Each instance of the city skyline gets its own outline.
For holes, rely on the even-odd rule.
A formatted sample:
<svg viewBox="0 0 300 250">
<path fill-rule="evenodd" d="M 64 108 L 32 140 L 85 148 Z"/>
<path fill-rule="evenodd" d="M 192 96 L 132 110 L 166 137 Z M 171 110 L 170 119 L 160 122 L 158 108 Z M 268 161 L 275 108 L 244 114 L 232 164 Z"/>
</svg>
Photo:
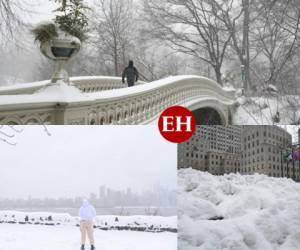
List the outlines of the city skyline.
<svg viewBox="0 0 300 250">
<path fill-rule="evenodd" d="M 85 198 L 97 207 L 110 208 L 121 206 L 120 207 L 136 207 L 142 206 L 172 207 L 176 206 L 176 190 L 167 189 L 159 185 L 156 185 L 151 189 L 138 192 L 133 191 L 129 188 L 125 188 L 121 190 L 112 189 L 106 186 L 99 186 L 98 191 L 94 190 L 84 196 L 63 197 L 55 198 L 47 198 L 49 197 L 39 198 L 33 197 L 29 195 L 27 198 L 18 199 L 0 198 L 0 207 L 5 209 L 10 208 L 44 208 L 42 207 L 51 208 L 72 208 L 80 206 Z"/>
<path fill-rule="evenodd" d="M 18 144 L 14 146 L 10 146 L 5 143 L 0 143 L 0 149 L 2 154 L 1 163 L 0 188 L 1 192 L 0 197 L 17 198 L 25 198 L 29 195 L 40 198 L 47 197 L 51 198 L 73 196 L 84 196 L 92 190 L 97 190 L 99 186 L 104 185 L 109 186 L 114 189 L 130 188 L 134 190 L 149 189 L 158 183 L 163 186 L 172 189 L 176 189 L 176 145 L 169 143 L 160 135 L 155 126 L 87 127 L 83 126 L 71 127 L 51 126 L 47 128 L 52 135 L 48 136 L 44 131 L 42 127 L 24 126 L 22 133 L 17 134 L 14 139 Z"/>
</svg>

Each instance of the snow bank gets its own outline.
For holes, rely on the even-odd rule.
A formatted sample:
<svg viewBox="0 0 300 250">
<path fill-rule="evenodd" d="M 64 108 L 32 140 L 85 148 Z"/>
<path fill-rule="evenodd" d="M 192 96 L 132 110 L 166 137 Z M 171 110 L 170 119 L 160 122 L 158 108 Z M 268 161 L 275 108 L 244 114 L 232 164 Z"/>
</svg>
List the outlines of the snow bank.
<svg viewBox="0 0 300 250">
<path fill-rule="evenodd" d="M 190 169 L 181 169 L 178 173 L 178 183 L 179 187 L 178 194 L 179 249 L 186 250 L 210 250 L 214 249 L 239 250 L 300 250 L 300 184 L 285 178 L 273 178 L 262 175 L 255 174 L 250 176 L 237 174 L 231 174 L 223 176 L 214 176 L 210 174 Z"/>
<path fill-rule="evenodd" d="M 137 231 L 160 232 L 166 231 L 171 232 L 177 232 L 177 216 L 170 217 L 154 216 L 122 216 L 108 215 L 106 216 L 97 216 L 95 219 L 95 226 L 100 229 L 107 230 L 130 230 Z M 3 211 L 0 211 L 0 224 L 20 224 L 39 225 L 54 226 L 67 225 L 78 226 L 80 222 L 79 217 L 73 217 L 66 213 L 36 212 Z"/>
<path fill-rule="evenodd" d="M 238 125 L 257 125 L 261 124 L 266 125 L 272 125 L 275 123 L 273 119 L 278 111 L 280 115 L 280 120 L 277 124 L 294 124 L 300 122 L 300 96 L 295 96 L 289 95 L 287 96 L 268 97 L 264 96 L 260 97 L 255 97 L 247 98 L 243 96 L 237 98 L 238 106 L 236 110 L 233 114 L 233 124 Z"/>
</svg>

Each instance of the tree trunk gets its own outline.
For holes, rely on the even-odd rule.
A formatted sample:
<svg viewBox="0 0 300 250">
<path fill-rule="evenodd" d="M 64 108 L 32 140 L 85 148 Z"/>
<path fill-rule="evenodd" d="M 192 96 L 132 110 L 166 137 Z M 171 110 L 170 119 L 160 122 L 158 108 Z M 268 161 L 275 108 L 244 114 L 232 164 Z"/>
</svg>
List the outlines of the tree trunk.
<svg viewBox="0 0 300 250">
<path fill-rule="evenodd" d="M 118 57 L 117 42 L 115 37 L 114 40 L 114 64 L 115 76 L 118 76 Z"/>
<path fill-rule="evenodd" d="M 223 86 L 222 79 L 221 68 L 218 64 L 217 66 L 214 66 L 215 73 L 216 77 L 216 81 L 222 86 Z"/>
<path fill-rule="evenodd" d="M 249 21 L 250 17 L 249 6 L 249 0 L 243 0 L 244 19 L 243 26 L 243 45 L 242 47 L 244 72 L 242 72 L 243 76 L 243 83 L 245 91 L 249 92 L 251 88 L 250 79 L 250 63 L 249 44 Z"/>
</svg>

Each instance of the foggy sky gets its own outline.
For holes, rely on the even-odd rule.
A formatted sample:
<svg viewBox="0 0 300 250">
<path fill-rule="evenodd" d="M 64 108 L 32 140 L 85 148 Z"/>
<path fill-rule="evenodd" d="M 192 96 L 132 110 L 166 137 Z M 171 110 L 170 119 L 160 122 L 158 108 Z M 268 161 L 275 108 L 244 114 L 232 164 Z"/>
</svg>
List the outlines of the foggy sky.
<svg viewBox="0 0 300 250">
<path fill-rule="evenodd" d="M 54 18 L 56 13 L 54 13 L 54 10 L 58 8 L 61 5 L 53 0 L 52 1 L 46 0 L 24 0 L 24 2 L 25 6 L 29 6 L 31 11 L 25 18 L 28 22 L 33 23 L 37 23 L 43 21 L 48 21 Z M 95 1 L 93 0 L 85 0 L 84 3 L 90 6 Z"/>
<path fill-rule="evenodd" d="M 299 125 L 277 125 L 280 127 L 286 130 L 292 135 L 292 139 L 294 143 L 298 142 L 298 130 L 300 127 Z"/>
<path fill-rule="evenodd" d="M 62 197 L 87 196 L 92 191 L 97 193 L 100 185 L 105 185 L 117 189 L 123 189 L 129 187 L 138 192 L 144 189 L 149 189 L 158 184 L 174 189 L 176 188 L 176 169 L 177 165 L 176 144 L 169 143 L 162 138 L 156 126 L 48 126 L 51 136 L 45 133 L 42 126 L 25 126 L 22 133 L 17 133 L 13 141 L 17 142 L 17 146 L 10 146 L 0 141 L 1 158 L 0 163 L 0 198 L 25 198 L 29 195 L 42 198 L 46 196 L 55 198 Z"/>
</svg>

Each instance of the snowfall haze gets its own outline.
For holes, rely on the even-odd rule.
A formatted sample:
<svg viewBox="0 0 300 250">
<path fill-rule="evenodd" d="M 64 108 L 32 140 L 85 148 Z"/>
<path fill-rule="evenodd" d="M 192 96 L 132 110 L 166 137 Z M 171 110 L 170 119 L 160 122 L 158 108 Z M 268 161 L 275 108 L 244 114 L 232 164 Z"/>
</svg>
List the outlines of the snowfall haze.
<svg viewBox="0 0 300 250">
<path fill-rule="evenodd" d="M 124 190 L 128 187 L 135 192 L 141 192 L 145 190 L 150 190 L 159 185 L 165 188 L 176 189 L 176 146 L 165 141 L 160 135 L 156 126 L 127 126 L 113 127 L 109 126 L 99 127 L 68 126 L 53 126 L 47 127 L 52 136 L 47 135 L 42 126 L 25 126 L 22 133 L 16 133 L 14 140 L 18 145 L 10 146 L 5 143 L 0 142 L 1 159 L 0 192 L 0 198 L 26 198 L 30 196 L 38 198 L 50 197 L 55 198 L 64 197 L 87 196 L 92 192 L 98 193 L 99 187 L 103 185 L 116 190 Z M 9 129 L 4 132 L 12 133 Z"/>
</svg>

